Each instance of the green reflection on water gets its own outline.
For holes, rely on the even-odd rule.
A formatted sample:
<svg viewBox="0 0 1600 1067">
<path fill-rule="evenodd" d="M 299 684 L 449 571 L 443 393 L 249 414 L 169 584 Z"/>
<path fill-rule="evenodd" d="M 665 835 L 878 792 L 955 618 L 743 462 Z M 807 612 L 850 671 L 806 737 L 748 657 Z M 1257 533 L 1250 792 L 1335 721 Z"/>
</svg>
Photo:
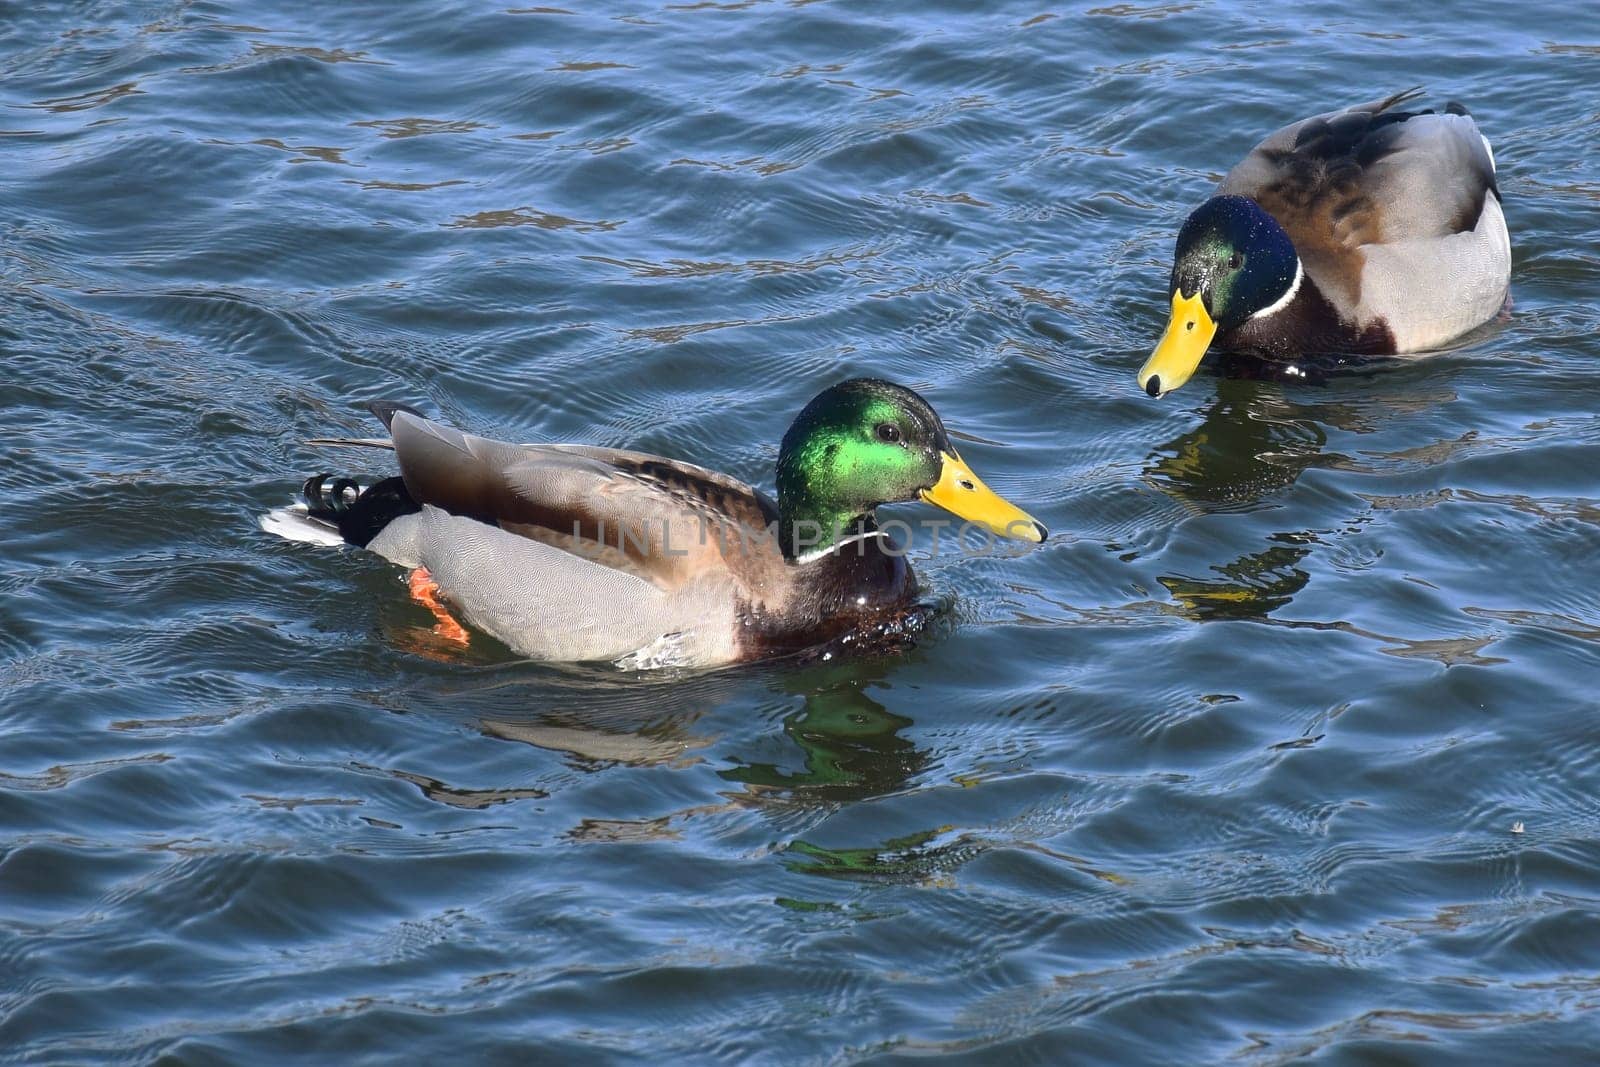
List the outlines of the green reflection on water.
<svg viewBox="0 0 1600 1067">
<path fill-rule="evenodd" d="M 1157 579 L 1180 603 L 1188 615 L 1202 621 L 1225 619 L 1235 620 L 1260 618 L 1286 605 L 1309 581 L 1310 573 L 1294 565 L 1309 555 L 1309 549 L 1274 546 L 1262 551 L 1241 556 L 1231 562 L 1212 567 L 1223 576 L 1217 580 L 1163 575 Z"/>
<path fill-rule="evenodd" d="M 1321 421 L 1329 412 L 1310 417 L 1303 406 L 1289 402 L 1273 387 L 1251 382 L 1222 381 L 1201 422 L 1151 452 L 1143 473 L 1148 483 L 1198 513 L 1255 509 L 1268 496 L 1291 487 L 1306 469 L 1316 464 L 1328 437 Z"/>
<path fill-rule="evenodd" d="M 921 881 L 941 865 L 940 861 L 957 846 L 926 847 L 949 827 L 941 827 L 889 839 L 880 846 L 864 848 L 825 848 L 801 839 L 794 840 L 786 850 L 790 857 L 784 861 L 788 869 L 802 873 L 849 877 L 865 877 L 895 881 Z"/>
<path fill-rule="evenodd" d="M 773 762 L 751 761 L 718 771 L 722 778 L 759 788 L 785 790 L 791 794 L 826 801 L 858 800 L 902 790 L 928 763 L 928 754 L 899 732 L 912 724 L 912 719 L 893 713 L 862 690 L 863 672 L 869 677 L 885 672 L 888 666 L 860 665 L 853 671 L 805 671 L 785 678 L 786 688 L 802 688 L 822 675 L 828 681 L 803 693 L 803 707 L 783 718 L 783 734 L 801 751 L 801 769 L 787 769 Z"/>
</svg>

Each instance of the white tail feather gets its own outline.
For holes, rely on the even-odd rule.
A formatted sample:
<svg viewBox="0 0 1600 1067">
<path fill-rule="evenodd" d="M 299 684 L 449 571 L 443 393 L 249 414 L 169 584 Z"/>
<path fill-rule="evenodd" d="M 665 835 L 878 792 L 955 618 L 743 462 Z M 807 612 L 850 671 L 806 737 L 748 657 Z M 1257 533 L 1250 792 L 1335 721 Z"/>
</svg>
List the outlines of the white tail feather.
<svg viewBox="0 0 1600 1067">
<path fill-rule="evenodd" d="M 260 529 L 292 541 L 332 547 L 340 546 L 345 543 L 337 528 L 327 523 L 309 516 L 307 507 L 301 503 L 275 508 L 258 519 Z"/>
</svg>

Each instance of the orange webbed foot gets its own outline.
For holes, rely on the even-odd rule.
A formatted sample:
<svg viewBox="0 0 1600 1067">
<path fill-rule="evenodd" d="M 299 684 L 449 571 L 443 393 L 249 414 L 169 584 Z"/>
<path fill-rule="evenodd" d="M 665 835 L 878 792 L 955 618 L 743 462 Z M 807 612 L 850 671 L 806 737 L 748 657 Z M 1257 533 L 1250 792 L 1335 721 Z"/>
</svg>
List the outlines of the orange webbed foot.
<svg viewBox="0 0 1600 1067">
<path fill-rule="evenodd" d="M 408 583 L 411 597 L 431 612 L 436 621 L 432 631 L 435 635 L 448 642 L 465 646 L 469 643 L 469 633 L 451 614 L 442 602 L 440 588 L 426 567 L 418 567 L 409 574 Z"/>
</svg>

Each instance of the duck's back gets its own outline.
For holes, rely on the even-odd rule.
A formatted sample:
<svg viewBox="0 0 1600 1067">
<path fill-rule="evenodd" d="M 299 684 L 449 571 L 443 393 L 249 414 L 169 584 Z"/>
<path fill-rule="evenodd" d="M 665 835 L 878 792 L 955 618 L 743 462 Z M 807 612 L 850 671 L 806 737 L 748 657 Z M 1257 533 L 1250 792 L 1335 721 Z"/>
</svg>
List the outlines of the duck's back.
<svg viewBox="0 0 1600 1067">
<path fill-rule="evenodd" d="M 1414 92 L 1299 121 L 1272 133 L 1227 174 L 1216 193 L 1249 196 L 1277 219 L 1294 243 L 1305 269 L 1342 318 L 1362 326 L 1380 321 L 1392 335 L 1396 352 L 1413 351 L 1442 344 L 1492 317 L 1503 303 L 1509 278 L 1510 250 L 1492 154 L 1472 117 L 1458 104 L 1448 104 L 1444 113 L 1396 109 L 1416 97 Z"/>
</svg>

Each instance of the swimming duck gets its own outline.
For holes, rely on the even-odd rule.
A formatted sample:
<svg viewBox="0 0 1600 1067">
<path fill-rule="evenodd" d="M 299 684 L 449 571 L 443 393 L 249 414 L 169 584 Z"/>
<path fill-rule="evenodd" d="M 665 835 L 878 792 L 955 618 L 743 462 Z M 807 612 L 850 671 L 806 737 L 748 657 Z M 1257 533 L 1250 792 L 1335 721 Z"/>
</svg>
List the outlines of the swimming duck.
<svg viewBox="0 0 1600 1067">
<path fill-rule="evenodd" d="M 1421 95 L 1415 88 L 1384 99 L 1296 122 L 1268 136 L 1226 175 L 1213 196 L 1190 215 L 1178 237 L 1170 283 L 1171 314 L 1165 333 L 1138 375 L 1139 385 L 1154 398 L 1187 382 L 1210 347 L 1283 361 L 1303 353 L 1398 354 L 1439 347 L 1490 319 L 1504 306 L 1512 260 L 1491 148 L 1464 107 L 1452 101 L 1440 112 L 1396 110 Z"/>
<path fill-rule="evenodd" d="M 733 477 L 677 460 L 617 449 L 565 444 L 511 444 L 466 434 L 395 403 L 371 405 L 389 429 L 389 439 L 322 439 L 312 443 L 393 448 L 401 473 L 361 489 L 352 480 L 315 476 L 304 486 L 305 503 L 264 515 L 262 527 L 292 539 L 361 546 L 412 571 L 412 592 L 446 624 L 448 608 L 523 656 L 548 661 L 608 660 L 626 667 L 709 666 L 801 649 L 902 616 L 911 609 L 918 588 L 902 546 L 875 522 L 881 503 L 925 500 L 995 534 L 1031 542 L 1044 541 L 1045 527 L 986 487 L 960 457 L 933 408 L 915 391 L 886 381 L 856 378 L 827 388 L 804 407 L 782 439 L 777 466 L 777 501 Z M 454 622 L 449 636 L 464 641 L 467 633 Z"/>
</svg>

